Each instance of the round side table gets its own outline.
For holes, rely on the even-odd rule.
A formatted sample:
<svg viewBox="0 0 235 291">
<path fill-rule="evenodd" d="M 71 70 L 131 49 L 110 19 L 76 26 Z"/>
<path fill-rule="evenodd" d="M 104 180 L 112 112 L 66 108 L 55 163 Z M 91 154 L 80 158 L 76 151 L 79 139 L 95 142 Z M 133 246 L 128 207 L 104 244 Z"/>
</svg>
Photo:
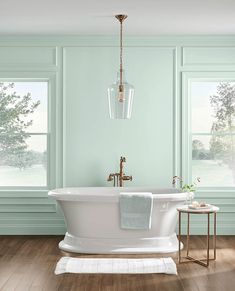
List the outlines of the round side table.
<svg viewBox="0 0 235 291">
<path fill-rule="evenodd" d="M 215 206 L 211 205 L 211 207 L 210 208 L 200 209 L 195 209 L 188 208 L 188 205 L 184 205 L 177 208 L 179 219 L 178 224 L 179 222 L 179 230 L 178 237 L 179 245 L 178 258 L 179 264 L 182 263 L 194 262 L 199 264 L 205 267 L 209 267 L 209 261 L 212 260 L 216 260 L 216 214 L 219 210 L 219 208 Z M 191 256 L 189 256 L 189 252 L 190 232 L 190 214 L 203 215 L 207 215 L 207 254 L 206 258 L 198 259 L 196 259 Z M 186 212 L 187 216 L 187 234 L 186 253 L 186 257 L 181 257 L 181 214 Z M 214 214 L 214 218 L 213 223 L 214 221 L 213 243 L 213 250 L 214 254 L 213 258 L 210 258 L 210 214 Z M 182 260 L 182 259 L 186 259 L 187 260 Z"/>
</svg>

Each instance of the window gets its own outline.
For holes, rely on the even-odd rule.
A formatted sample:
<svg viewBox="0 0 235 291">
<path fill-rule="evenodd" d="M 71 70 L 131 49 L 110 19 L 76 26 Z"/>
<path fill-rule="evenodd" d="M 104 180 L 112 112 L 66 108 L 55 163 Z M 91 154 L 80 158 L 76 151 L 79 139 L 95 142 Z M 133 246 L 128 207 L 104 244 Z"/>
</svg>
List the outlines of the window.
<svg viewBox="0 0 235 291">
<path fill-rule="evenodd" d="M 48 185 L 47 176 L 48 162 L 47 164 L 48 142 L 48 81 L 29 81 L 31 80 L 3 81 L 0 80 L 0 187 L 45 187 Z"/>
<path fill-rule="evenodd" d="M 187 89 L 188 103 L 188 109 L 187 118 L 183 121 L 187 123 L 188 145 L 188 179 L 194 181 L 199 176 L 201 179 L 200 187 L 235 187 L 235 79 L 227 78 L 208 78 L 188 78 Z"/>
</svg>

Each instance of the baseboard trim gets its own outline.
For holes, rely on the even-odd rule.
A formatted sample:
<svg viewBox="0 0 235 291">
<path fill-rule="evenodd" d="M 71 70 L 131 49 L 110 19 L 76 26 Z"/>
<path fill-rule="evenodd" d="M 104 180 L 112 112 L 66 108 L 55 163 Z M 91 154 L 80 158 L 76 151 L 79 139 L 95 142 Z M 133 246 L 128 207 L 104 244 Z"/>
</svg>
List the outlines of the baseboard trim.
<svg viewBox="0 0 235 291">
<path fill-rule="evenodd" d="M 63 225 L 50 225 L 52 226 L 44 225 L 8 225 L 4 226 L 0 226 L 0 235 L 64 235 L 66 232 L 66 227 Z"/>
</svg>

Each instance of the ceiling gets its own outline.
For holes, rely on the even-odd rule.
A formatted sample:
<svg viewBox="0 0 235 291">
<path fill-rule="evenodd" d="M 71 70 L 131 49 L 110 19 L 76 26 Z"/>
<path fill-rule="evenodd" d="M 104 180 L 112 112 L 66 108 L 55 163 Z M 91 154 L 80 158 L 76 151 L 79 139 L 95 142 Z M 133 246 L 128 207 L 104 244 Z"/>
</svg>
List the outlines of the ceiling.
<svg viewBox="0 0 235 291">
<path fill-rule="evenodd" d="M 118 25 L 117 21 L 113 16 L 121 13 L 128 14 L 128 18 L 125 23 L 124 32 L 129 35 L 147 35 L 200 34 L 235 34 L 235 0 L 114 0 L 24 0 L 2 0 L 0 8 L 0 35 L 14 34 L 31 35 L 39 34 L 37 35 L 57 35 L 66 34 L 75 35 L 79 34 L 84 35 L 104 35 L 119 34 Z"/>
</svg>

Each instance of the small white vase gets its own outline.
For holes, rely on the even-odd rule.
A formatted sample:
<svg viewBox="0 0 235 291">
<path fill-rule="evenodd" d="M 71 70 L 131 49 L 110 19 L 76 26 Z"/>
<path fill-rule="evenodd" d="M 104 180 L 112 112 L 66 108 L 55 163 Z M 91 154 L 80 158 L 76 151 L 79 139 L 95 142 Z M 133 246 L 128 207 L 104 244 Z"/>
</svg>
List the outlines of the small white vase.
<svg viewBox="0 0 235 291">
<path fill-rule="evenodd" d="M 193 199 L 195 195 L 195 192 L 187 192 L 186 203 L 187 205 L 191 204 Z"/>
</svg>

